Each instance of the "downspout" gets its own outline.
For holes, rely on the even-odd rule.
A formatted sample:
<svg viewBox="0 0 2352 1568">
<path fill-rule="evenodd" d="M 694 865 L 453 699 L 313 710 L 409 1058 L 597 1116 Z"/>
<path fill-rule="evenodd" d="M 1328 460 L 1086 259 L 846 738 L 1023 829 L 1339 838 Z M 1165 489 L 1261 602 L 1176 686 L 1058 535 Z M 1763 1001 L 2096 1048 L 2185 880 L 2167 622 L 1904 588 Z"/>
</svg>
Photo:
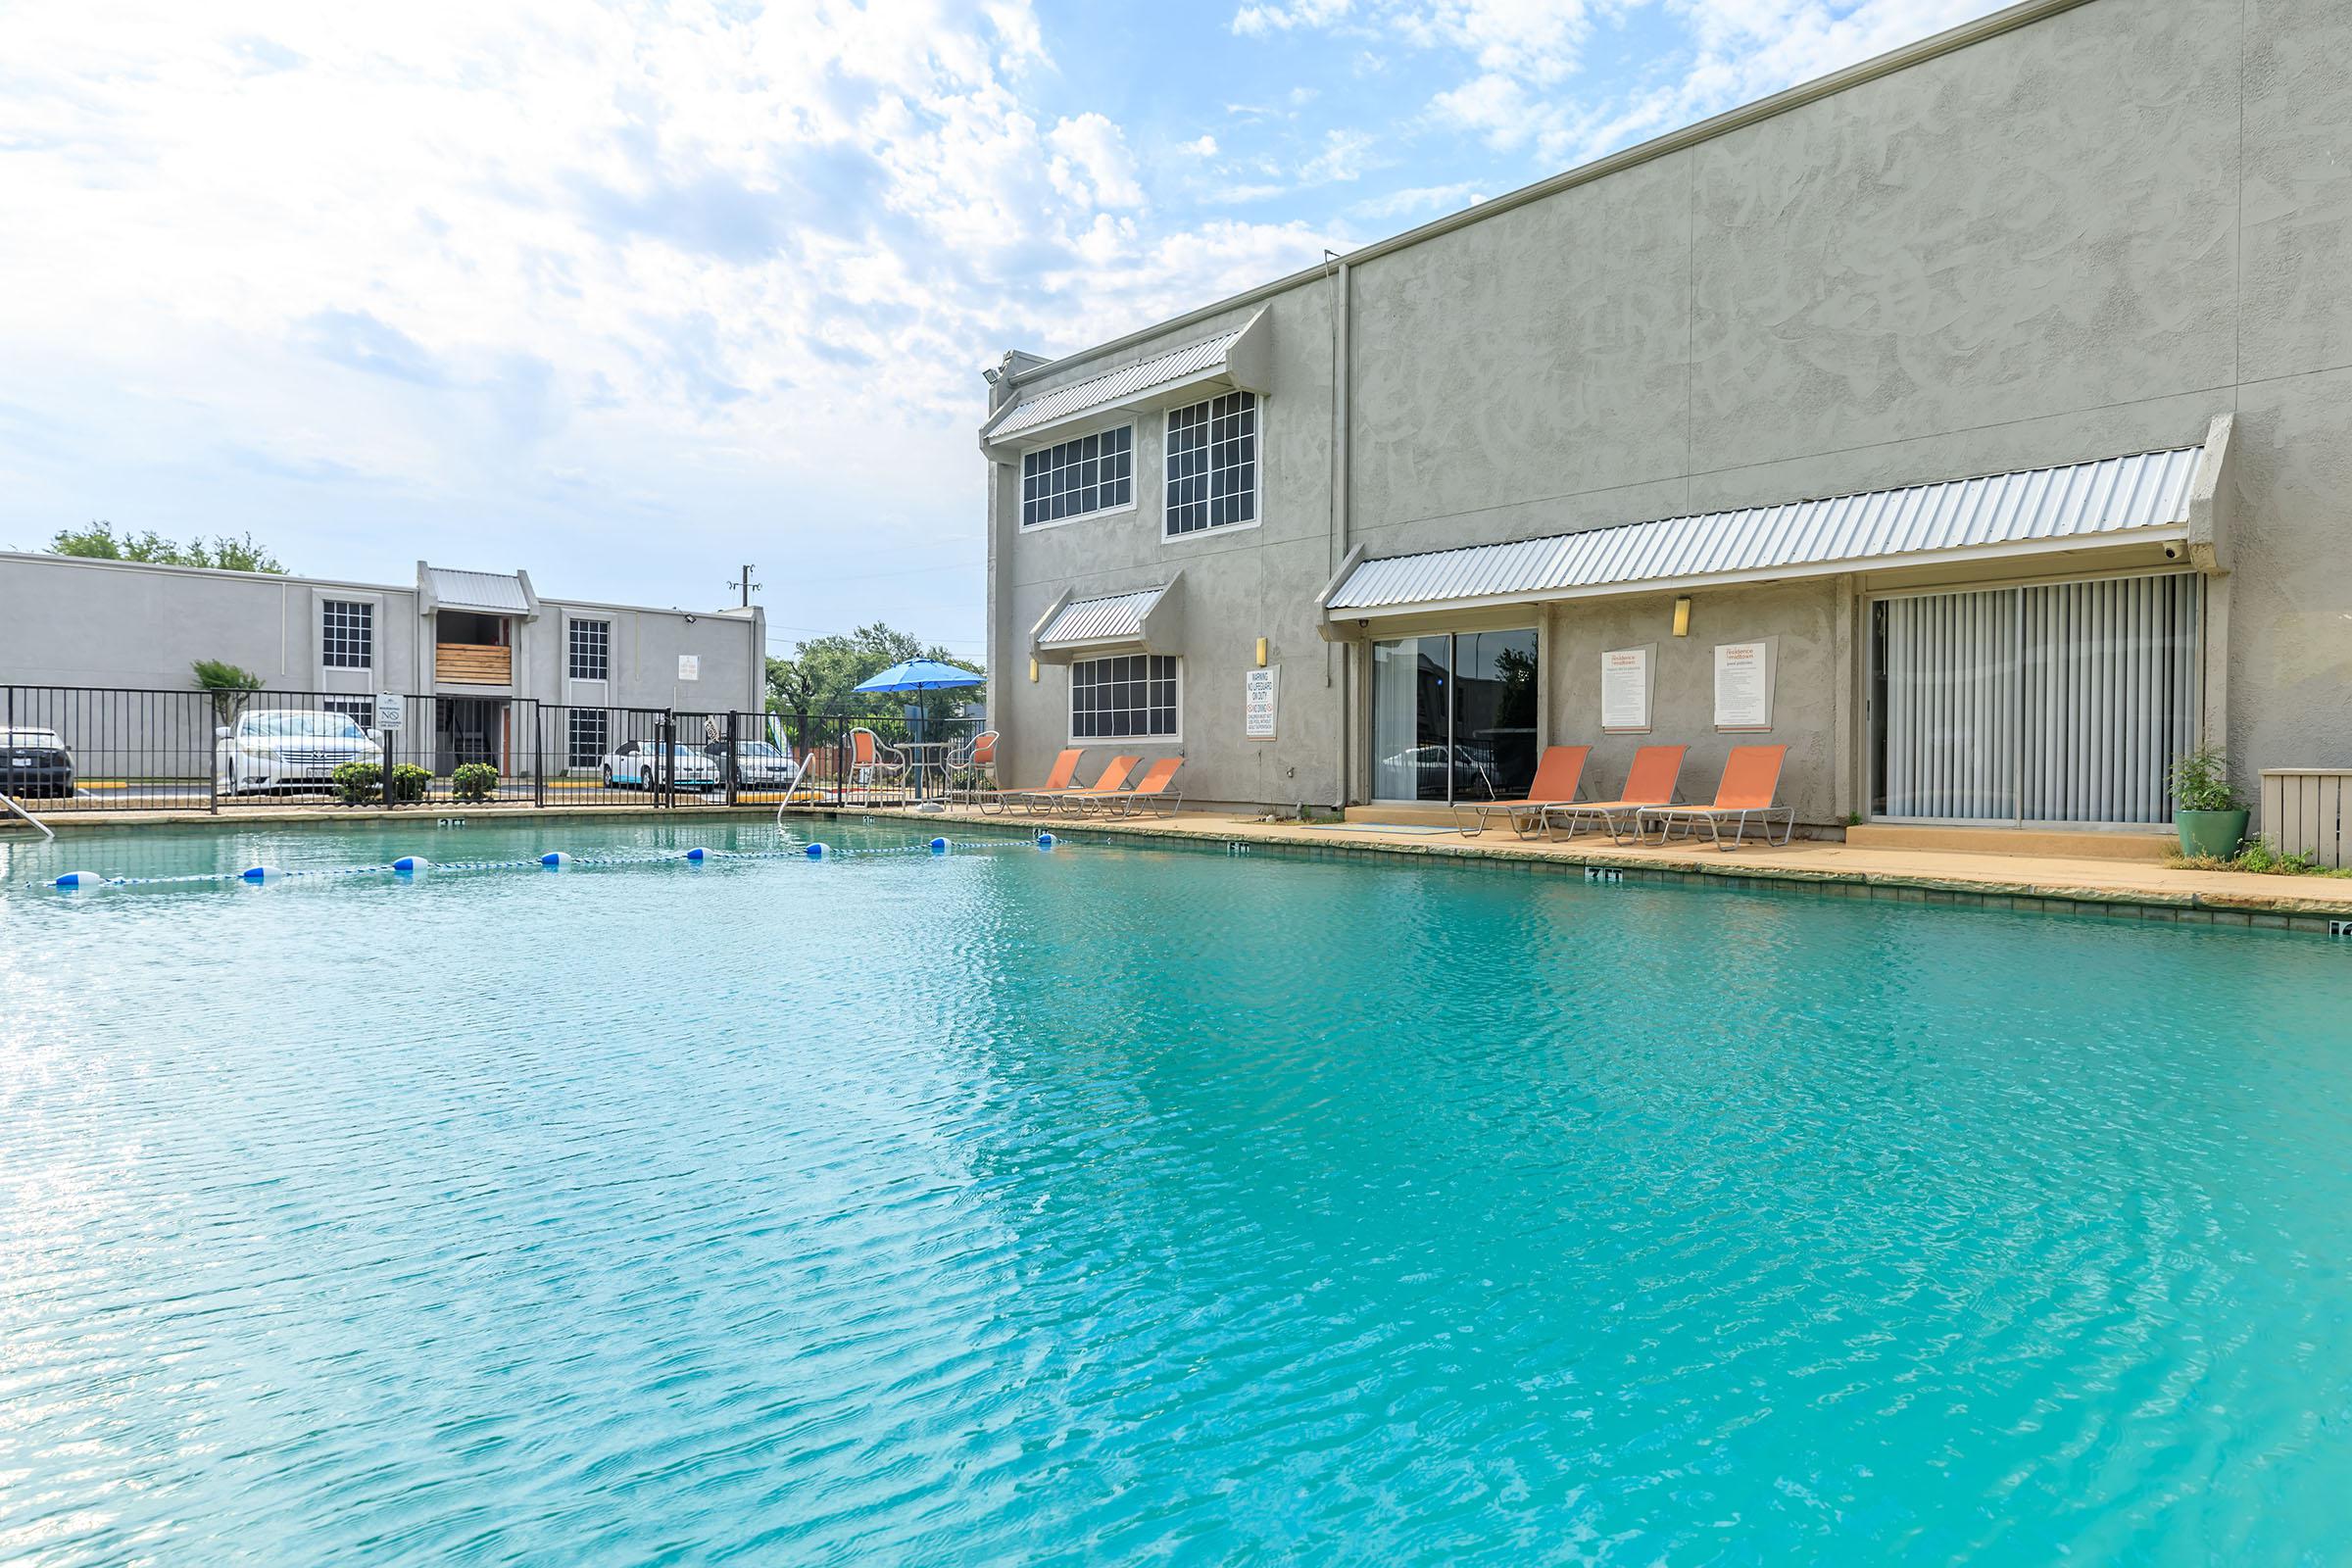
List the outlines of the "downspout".
<svg viewBox="0 0 2352 1568">
<path fill-rule="evenodd" d="M 1334 275 L 1332 402 L 1333 406 L 1333 469 L 1330 488 L 1329 568 L 1336 574 L 1348 551 L 1349 480 L 1351 276 L 1349 263 L 1338 259 Z M 1344 814 L 1348 805 L 1349 764 L 1351 757 L 1352 661 L 1347 645 L 1326 643 L 1326 690 L 1337 686 L 1338 710 L 1334 810 Z M 1343 674 L 1335 681 L 1335 668 Z"/>
</svg>

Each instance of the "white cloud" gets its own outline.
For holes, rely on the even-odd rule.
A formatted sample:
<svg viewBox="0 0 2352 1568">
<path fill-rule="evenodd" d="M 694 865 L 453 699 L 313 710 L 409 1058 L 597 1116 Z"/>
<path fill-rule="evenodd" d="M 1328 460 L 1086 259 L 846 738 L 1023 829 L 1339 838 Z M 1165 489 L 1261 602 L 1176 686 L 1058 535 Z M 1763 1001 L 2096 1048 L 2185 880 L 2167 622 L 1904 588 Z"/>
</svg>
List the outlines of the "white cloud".
<svg viewBox="0 0 2352 1568">
<path fill-rule="evenodd" d="M 1323 149 L 1301 168 L 1301 176 L 1309 183 L 1353 181 L 1362 173 L 1364 156 L 1375 143 L 1368 133 L 1345 128 L 1333 128 L 1326 132 Z"/>
<path fill-rule="evenodd" d="M 820 578 L 828 552 L 971 541 L 972 429 L 983 406 L 975 369 L 1009 345 L 1060 352 L 1307 264 L 1340 235 L 1301 225 L 1156 220 L 1122 127 L 1101 111 L 1042 112 L 1044 86 L 1062 88 L 1026 0 L 916 0 L 864 8 L 804 0 L 758 12 L 697 0 L 658 9 L 564 0 L 426 0 L 395 10 L 252 0 L 234 13 L 169 0 L 27 0 L 0 11 L 0 184 L 14 220 L 0 230 L 0 541 L 29 542 L 94 514 L 181 533 L 245 518 L 301 567 L 378 574 L 422 555 L 501 563 L 562 556 L 564 592 L 710 599 L 719 583 L 648 584 L 683 553 L 792 550 Z M 38 387 L 40 435 L 24 438 L 14 408 Z M 954 613 L 978 621 L 976 574 Z"/>
<path fill-rule="evenodd" d="M 1180 150 L 1201 158 L 1213 157 L 1218 152 L 1218 144 L 1214 135 L 1204 134 L 1191 142 L 1183 144 Z"/>
<path fill-rule="evenodd" d="M 1290 3 L 1251 3 L 1243 5 L 1236 13 L 1231 24 L 1232 32 L 1244 36 L 1258 36 L 1271 32 L 1327 26 L 1346 17 L 1350 9 L 1350 0 L 1290 0 Z"/>
<path fill-rule="evenodd" d="M 1068 195 L 1105 207 L 1135 207 L 1143 204 L 1143 194 L 1120 128 L 1102 114 L 1091 112 L 1059 122 L 1046 139 L 1056 155 L 1049 167 L 1054 185 Z"/>
<path fill-rule="evenodd" d="M 1413 218 L 1460 210 L 1486 200 L 1486 193 L 1474 182 L 1459 182 L 1449 184 L 1403 188 L 1356 203 L 1350 211 L 1367 218 L 1380 219 Z"/>
</svg>

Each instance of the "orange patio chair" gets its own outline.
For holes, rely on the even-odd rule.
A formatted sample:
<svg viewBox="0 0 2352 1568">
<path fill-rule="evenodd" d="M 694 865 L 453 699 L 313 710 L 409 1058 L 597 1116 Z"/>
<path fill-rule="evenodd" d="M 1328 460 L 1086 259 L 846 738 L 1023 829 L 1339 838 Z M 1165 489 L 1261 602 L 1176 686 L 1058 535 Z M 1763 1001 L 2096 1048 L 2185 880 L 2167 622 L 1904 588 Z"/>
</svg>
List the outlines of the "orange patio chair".
<svg viewBox="0 0 2352 1568">
<path fill-rule="evenodd" d="M 1055 795 L 1069 790 L 1083 755 L 1083 748 L 1068 748 L 1059 753 L 1044 785 L 1032 790 L 1004 789 L 972 792 L 972 798 L 984 814 L 989 814 L 992 801 L 999 812 L 1007 810 L 1012 804 L 1028 796 L 1041 794 Z"/>
<path fill-rule="evenodd" d="M 1749 816 L 1758 818 L 1767 846 L 1785 846 L 1793 833 L 1793 808 L 1775 803 L 1775 796 L 1788 746 L 1736 746 L 1729 756 L 1714 803 L 1704 806 L 1657 806 L 1642 808 L 1638 817 L 1644 826 L 1654 820 L 1660 828 L 1659 844 L 1664 844 L 1678 821 L 1692 835 L 1701 820 L 1709 826 L 1715 848 L 1721 851 L 1737 848 L 1742 840 Z M 1733 843 L 1725 846 L 1720 837 L 1720 822 L 1730 816 L 1738 825 Z M 1784 833 L 1776 845 L 1770 834 L 1770 821 L 1775 814 L 1785 819 Z"/>
<path fill-rule="evenodd" d="M 1105 811 L 1124 816 L 1135 814 L 1139 809 L 1152 814 L 1175 815 L 1180 808 L 1182 792 L 1171 785 L 1184 760 L 1178 757 L 1156 760 L 1133 788 L 1102 799 L 1102 804 Z"/>
<path fill-rule="evenodd" d="M 1520 837 L 1527 837 L 1542 825 L 1544 810 L 1548 806 L 1574 803 L 1580 787 L 1581 775 L 1592 749 L 1588 746 L 1553 746 L 1546 749 L 1524 799 L 1454 803 L 1452 809 L 1456 826 L 1467 837 L 1476 837 L 1485 831 L 1491 816 L 1503 814 Z"/>
<path fill-rule="evenodd" d="M 1121 793 L 1128 775 L 1141 761 L 1138 756 L 1113 757 L 1094 786 L 1025 792 L 1021 796 L 1022 805 L 1033 813 L 1058 809 L 1066 803 L 1076 809 L 1084 810 L 1087 803 Z"/>
<path fill-rule="evenodd" d="M 1634 757 L 1621 797 L 1610 801 L 1555 804 L 1544 807 L 1539 814 L 1549 839 L 1555 827 L 1566 826 L 1566 841 L 1573 841 L 1579 823 L 1597 823 L 1605 827 L 1615 843 L 1623 844 L 1640 838 L 1642 809 L 1666 806 L 1674 801 L 1686 746 L 1642 746 Z"/>
</svg>

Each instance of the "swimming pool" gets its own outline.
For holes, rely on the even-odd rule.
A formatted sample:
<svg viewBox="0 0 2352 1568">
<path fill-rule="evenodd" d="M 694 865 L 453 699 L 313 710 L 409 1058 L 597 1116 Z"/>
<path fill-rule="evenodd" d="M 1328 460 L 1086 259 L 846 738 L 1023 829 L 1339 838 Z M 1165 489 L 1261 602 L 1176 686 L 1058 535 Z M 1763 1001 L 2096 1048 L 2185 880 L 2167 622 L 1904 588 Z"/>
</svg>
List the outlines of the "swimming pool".
<svg viewBox="0 0 2352 1568">
<path fill-rule="evenodd" d="M 2352 1548 L 2342 1497 L 2352 1414 L 2352 951 L 2306 936 L 1677 888 L 1608 887 L 1474 868 L 1224 857 L 1089 843 L 1060 851 L 473 873 L 60 895 L 20 886 L 76 863 L 115 875 L 575 853 L 773 846 L 764 824 L 480 823 L 468 827 L 88 836 L 0 857 L 0 1560 L 424 1562 L 1771 1561 L 2342 1560 Z M 824 828 L 846 845 L 907 844 L 904 828 Z"/>
</svg>

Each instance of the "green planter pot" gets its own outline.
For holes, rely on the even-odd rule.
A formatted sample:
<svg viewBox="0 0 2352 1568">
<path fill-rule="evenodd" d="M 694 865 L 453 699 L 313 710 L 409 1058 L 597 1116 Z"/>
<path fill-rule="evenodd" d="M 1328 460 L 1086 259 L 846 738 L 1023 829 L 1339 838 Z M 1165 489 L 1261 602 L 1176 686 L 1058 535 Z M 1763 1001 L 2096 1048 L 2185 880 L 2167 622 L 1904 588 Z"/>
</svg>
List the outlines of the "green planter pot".
<svg viewBox="0 0 2352 1568">
<path fill-rule="evenodd" d="M 2182 855 L 2189 858 L 2231 858 L 2236 855 L 2243 841 L 2250 813 L 2247 809 L 2225 810 L 2176 810 L 2175 819 Z"/>
</svg>

